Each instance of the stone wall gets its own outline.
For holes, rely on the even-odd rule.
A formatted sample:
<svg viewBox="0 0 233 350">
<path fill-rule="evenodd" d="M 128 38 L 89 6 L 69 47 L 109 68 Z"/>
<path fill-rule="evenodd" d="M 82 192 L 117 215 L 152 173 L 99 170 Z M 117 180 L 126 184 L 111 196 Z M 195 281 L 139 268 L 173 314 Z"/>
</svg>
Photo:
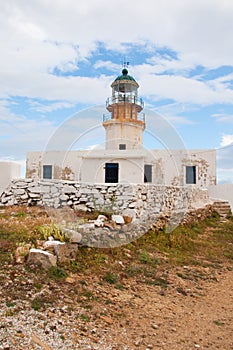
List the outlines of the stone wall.
<svg viewBox="0 0 233 350">
<path fill-rule="evenodd" d="M 12 181 L 8 189 L 3 192 L 0 198 L 0 205 L 8 206 L 13 205 L 33 205 L 59 208 L 67 206 L 76 210 L 93 211 L 95 210 L 115 212 L 120 214 L 128 212 L 135 215 L 141 215 L 147 211 L 151 215 L 176 210 L 178 211 L 188 209 L 197 206 L 203 206 L 208 203 L 208 194 L 206 190 L 196 189 L 192 187 L 165 186 L 146 184 L 147 185 L 135 184 L 92 184 L 80 183 L 72 181 L 65 181 L 57 180 L 51 181 L 27 179 L 18 179 Z"/>
<path fill-rule="evenodd" d="M 25 179 L 13 180 L 10 186 L 0 197 L 0 205 L 6 206 L 17 205 L 29 205 L 44 206 L 52 220 L 62 228 L 64 232 L 67 232 L 81 235 L 81 244 L 98 247 L 112 247 L 128 243 L 140 237 L 152 227 L 157 229 L 165 225 L 169 231 L 173 229 L 182 222 L 188 212 L 196 207 L 205 208 L 209 202 L 208 195 L 206 190 L 195 189 L 192 187 L 185 187 L 132 184 L 87 184 L 70 181 L 52 181 Z M 77 224 L 77 217 L 75 211 L 97 211 L 103 214 L 121 214 L 126 225 L 121 225 L 113 224 L 111 220 L 104 225 L 98 225 L 97 221 L 93 222 Z M 110 218 L 115 215 L 109 215 Z"/>
</svg>

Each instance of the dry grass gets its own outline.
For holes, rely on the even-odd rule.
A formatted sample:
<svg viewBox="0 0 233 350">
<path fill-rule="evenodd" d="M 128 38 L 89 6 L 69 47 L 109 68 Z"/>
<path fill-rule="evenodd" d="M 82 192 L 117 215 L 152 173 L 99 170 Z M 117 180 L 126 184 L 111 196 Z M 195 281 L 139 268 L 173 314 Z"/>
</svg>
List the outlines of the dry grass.
<svg viewBox="0 0 233 350">
<path fill-rule="evenodd" d="M 78 253 L 76 261 L 71 262 L 69 266 L 63 266 L 64 269 L 71 272 L 84 272 L 87 274 L 96 273 L 107 274 L 124 273 L 128 276 L 137 275 L 148 275 L 153 274 L 155 269 L 159 266 L 171 264 L 192 265 L 209 265 L 224 262 L 228 262 L 232 263 L 233 259 L 232 244 L 233 246 L 233 221 L 231 217 L 225 221 L 221 221 L 217 215 L 213 215 L 212 217 L 200 223 L 195 223 L 188 226 L 179 226 L 172 233 L 167 233 L 165 229 L 157 231 L 150 231 L 136 241 L 121 247 L 104 249 L 81 246 Z M 0 210 L 0 262 L 9 261 L 13 262 L 13 256 L 15 248 L 19 244 L 31 242 L 35 246 L 38 239 L 42 239 L 40 232 L 37 228 L 47 224 L 51 224 L 51 220 L 44 208 L 16 206 L 5 208 Z"/>
</svg>

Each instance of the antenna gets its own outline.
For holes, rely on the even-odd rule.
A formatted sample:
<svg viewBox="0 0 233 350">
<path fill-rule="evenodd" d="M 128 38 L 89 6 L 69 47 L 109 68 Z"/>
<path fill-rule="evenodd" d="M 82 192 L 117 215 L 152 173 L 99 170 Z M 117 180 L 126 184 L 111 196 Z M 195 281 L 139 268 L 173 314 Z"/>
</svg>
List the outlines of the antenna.
<svg viewBox="0 0 233 350">
<path fill-rule="evenodd" d="M 128 60 L 127 62 L 125 56 L 124 59 L 122 62 L 122 67 L 124 68 L 128 68 L 128 67 L 130 63 Z"/>
</svg>

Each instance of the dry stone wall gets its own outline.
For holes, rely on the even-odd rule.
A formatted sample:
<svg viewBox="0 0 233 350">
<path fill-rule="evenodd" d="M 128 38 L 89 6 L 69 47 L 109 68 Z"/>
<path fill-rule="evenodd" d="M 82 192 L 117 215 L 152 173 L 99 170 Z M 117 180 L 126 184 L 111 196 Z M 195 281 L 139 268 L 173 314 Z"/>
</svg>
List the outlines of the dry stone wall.
<svg viewBox="0 0 233 350">
<path fill-rule="evenodd" d="M 166 226 L 169 231 L 182 222 L 188 212 L 195 208 L 205 208 L 209 201 L 207 191 L 188 187 L 162 186 L 147 184 L 87 184 L 70 181 L 38 181 L 30 179 L 20 180 L 14 180 L 6 191 L 0 196 L 0 205 L 6 206 L 15 205 L 33 205 L 46 207 L 48 213 L 51 217 L 73 241 L 85 245 L 99 247 L 113 247 L 128 243 L 140 237 L 151 228 L 158 229 Z M 103 223 L 104 225 L 99 224 L 98 219 L 93 222 L 83 223 L 77 223 L 77 218 L 74 214 L 74 211 L 81 211 L 96 211 L 111 215 L 112 221 Z"/>
<path fill-rule="evenodd" d="M 59 208 L 67 206 L 77 210 L 91 211 L 95 210 L 108 212 L 108 211 L 126 215 L 127 212 L 136 215 L 141 215 L 145 212 L 150 212 L 151 215 L 169 211 L 189 209 L 197 205 L 204 206 L 209 200 L 207 191 L 193 187 L 163 186 L 148 184 L 94 184 L 80 183 L 72 181 L 51 181 L 27 179 L 18 179 L 12 181 L 7 190 L 3 192 L 0 198 L 0 205 L 8 206 L 13 205 L 33 205 Z"/>
</svg>

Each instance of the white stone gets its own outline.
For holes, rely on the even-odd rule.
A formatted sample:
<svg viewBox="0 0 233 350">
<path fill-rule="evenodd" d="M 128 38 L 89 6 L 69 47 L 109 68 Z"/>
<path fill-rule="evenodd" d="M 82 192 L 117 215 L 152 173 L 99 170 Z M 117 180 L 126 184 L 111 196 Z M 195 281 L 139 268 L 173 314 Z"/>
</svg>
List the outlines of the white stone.
<svg viewBox="0 0 233 350">
<path fill-rule="evenodd" d="M 22 188 L 18 188 L 14 190 L 14 195 L 16 195 L 16 196 L 25 194 L 25 190 Z"/>
<path fill-rule="evenodd" d="M 86 205 L 82 204 L 78 204 L 74 206 L 74 210 L 79 211 L 79 210 L 82 211 L 86 212 L 87 210 L 87 209 Z"/>
<path fill-rule="evenodd" d="M 65 243 L 66 242 L 62 242 L 57 240 L 51 240 L 44 242 L 43 246 L 45 248 L 43 249 L 48 249 L 52 247 L 54 248 L 56 246 L 60 244 L 60 245 L 64 245 Z"/>
<path fill-rule="evenodd" d="M 41 186 L 37 186 L 33 187 L 30 187 L 29 190 L 31 193 L 41 193 Z"/>
<path fill-rule="evenodd" d="M 104 226 L 104 222 L 102 220 L 98 220 L 98 219 L 94 221 L 94 226 L 99 227 L 103 227 Z"/>
<path fill-rule="evenodd" d="M 98 215 L 97 219 L 98 221 L 102 221 L 103 222 L 107 220 L 107 217 L 104 215 Z"/>
<path fill-rule="evenodd" d="M 65 201 L 69 199 L 69 196 L 64 194 L 63 193 L 60 197 L 60 200 Z"/>
<path fill-rule="evenodd" d="M 124 219 L 122 215 L 112 215 L 111 220 L 112 218 L 112 222 L 113 221 L 117 224 L 125 224 L 125 223 Z"/>
</svg>

